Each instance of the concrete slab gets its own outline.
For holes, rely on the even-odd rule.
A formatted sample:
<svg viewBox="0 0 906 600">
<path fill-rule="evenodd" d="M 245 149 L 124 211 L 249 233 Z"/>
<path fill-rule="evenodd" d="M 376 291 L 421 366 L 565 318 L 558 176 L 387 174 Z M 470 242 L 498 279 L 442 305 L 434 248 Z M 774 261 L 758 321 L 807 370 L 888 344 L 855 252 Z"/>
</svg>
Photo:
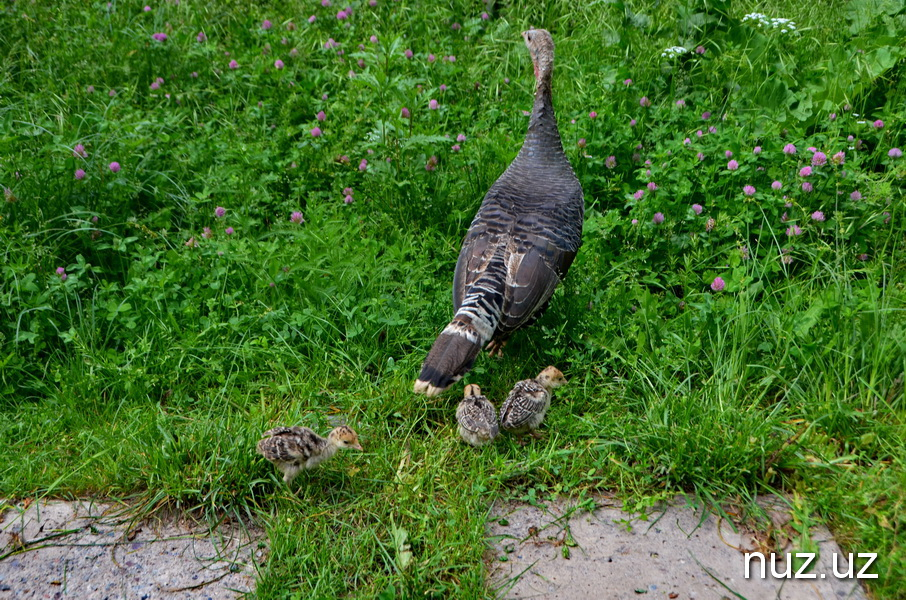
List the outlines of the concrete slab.
<svg viewBox="0 0 906 600">
<path fill-rule="evenodd" d="M 255 564 L 265 559 L 266 547 L 258 541 L 265 539 L 264 532 L 224 524 L 212 532 L 208 527 L 177 518 L 153 519 L 135 523 L 121 516 L 123 506 L 82 500 L 73 502 L 55 501 L 21 502 L 14 505 L 0 503 L 0 579 L 0 600 L 43 598 L 92 600 L 96 599 L 165 600 L 190 599 L 223 600 L 237 598 L 254 588 Z"/>
<path fill-rule="evenodd" d="M 745 529 L 690 505 L 681 496 L 651 512 L 645 521 L 639 515 L 623 512 L 615 500 L 599 496 L 594 511 L 575 511 L 575 505 L 565 502 L 538 507 L 513 503 L 495 506 L 488 524 L 489 545 L 488 564 L 492 584 L 501 598 L 543 598 L 547 600 L 700 599 L 794 600 L 837 599 L 865 600 L 866 596 L 856 579 L 839 579 L 834 576 L 832 557 L 837 553 L 837 573 L 847 572 L 848 562 L 827 529 L 816 526 L 809 534 L 821 553 L 807 572 L 817 575 L 815 579 L 772 578 L 769 537 L 784 539 L 782 533 L 789 530 L 790 516 L 779 501 L 763 501 L 773 523 L 767 527 L 779 537 Z M 767 555 L 766 578 L 761 578 L 757 559 L 750 564 L 755 576 L 745 577 L 744 553 L 760 551 Z M 777 573 L 786 573 L 787 562 L 777 560 Z M 788 552 L 798 552 L 787 547 L 778 550 L 778 558 Z"/>
</svg>

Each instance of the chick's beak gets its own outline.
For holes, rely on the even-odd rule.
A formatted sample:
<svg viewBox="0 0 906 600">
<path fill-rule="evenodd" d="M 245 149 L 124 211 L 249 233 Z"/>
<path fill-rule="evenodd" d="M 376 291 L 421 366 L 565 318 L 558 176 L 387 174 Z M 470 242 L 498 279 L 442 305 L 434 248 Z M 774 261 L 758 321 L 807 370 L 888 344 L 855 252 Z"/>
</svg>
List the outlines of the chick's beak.
<svg viewBox="0 0 906 600">
<path fill-rule="evenodd" d="M 351 445 L 350 448 L 360 451 L 363 451 L 363 447 L 358 443 Z"/>
</svg>

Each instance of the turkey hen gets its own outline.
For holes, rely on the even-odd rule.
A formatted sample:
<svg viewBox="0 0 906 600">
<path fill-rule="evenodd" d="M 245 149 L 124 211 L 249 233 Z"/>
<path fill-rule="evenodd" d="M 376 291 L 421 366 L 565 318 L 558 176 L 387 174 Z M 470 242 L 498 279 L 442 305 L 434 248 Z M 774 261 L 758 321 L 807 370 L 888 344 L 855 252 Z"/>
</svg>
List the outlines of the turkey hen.
<svg viewBox="0 0 906 600">
<path fill-rule="evenodd" d="M 564 278 L 580 247 L 584 212 L 583 191 L 563 150 L 553 109 L 551 87 L 554 47 L 550 34 L 544 30 L 529 30 L 522 34 L 532 58 L 536 80 L 534 102 L 527 133 L 521 151 L 487 193 L 465 237 L 455 270 L 453 288 L 454 318 L 439 335 L 423 364 L 413 391 L 431 396 L 439 394 L 469 372 L 482 346 L 488 344 L 489 351 L 500 353 L 509 336 L 516 330 L 530 324 L 541 315 L 560 281 Z"/>
</svg>

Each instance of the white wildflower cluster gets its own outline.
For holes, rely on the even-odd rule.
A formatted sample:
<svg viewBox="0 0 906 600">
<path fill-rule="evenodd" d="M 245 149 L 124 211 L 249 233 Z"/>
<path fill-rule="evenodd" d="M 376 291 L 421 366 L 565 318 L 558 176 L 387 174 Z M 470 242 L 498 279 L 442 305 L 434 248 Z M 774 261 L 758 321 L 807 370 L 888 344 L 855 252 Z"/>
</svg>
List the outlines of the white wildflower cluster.
<svg viewBox="0 0 906 600">
<path fill-rule="evenodd" d="M 680 56 L 688 52 L 687 48 L 680 46 L 672 46 L 674 47 L 669 47 L 664 50 L 660 56 L 670 58 L 675 58 Z"/>
<path fill-rule="evenodd" d="M 781 18 L 770 18 L 763 14 L 759 13 L 751 13 L 744 16 L 742 20 L 744 22 L 750 21 L 759 28 L 775 30 L 779 29 L 781 34 L 785 34 L 789 33 L 798 34 L 795 22 L 789 19 Z"/>
</svg>

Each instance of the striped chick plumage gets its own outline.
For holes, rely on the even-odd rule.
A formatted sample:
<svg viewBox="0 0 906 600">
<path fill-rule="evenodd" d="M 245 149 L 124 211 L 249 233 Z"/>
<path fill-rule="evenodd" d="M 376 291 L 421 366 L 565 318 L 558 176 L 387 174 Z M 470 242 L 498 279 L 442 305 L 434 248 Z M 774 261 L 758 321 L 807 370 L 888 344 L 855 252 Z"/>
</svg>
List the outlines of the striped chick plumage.
<svg viewBox="0 0 906 600">
<path fill-rule="evenodd" d="M 288 483 L 303 470 L 310 469 L 331 458 L 339 449 L 350 448 L 362 451 L 356 432 L 347 426 L 340 426 L 331 431 L 327 438 L 321 437 L 308 427 L 278 427 L 266 431 L 257 445 L 257 451 L 276 466 L 284 475 L 283 480 Z"/>
<path fill-rule="evenodd" d="M 531 433 L 535 436 L 535 431 L 541 424 L 550 406 L 553 390 L 567 383 L 563 373 L 551 366 L 543 370 L 537 378 L 517 382 L 501 407 L 500 416 L 500 425 L 502 429 L 514 434 L 520 434 Z"/>
<path fill-rule="evenodd" d="M 498 436 L 499 428 L 495 407 L 481 392 L 479 386 L 472 384 L 465 387 L 464 397 L 457 409 L 458 433 L 465 442 L 473 446 L 478 447 L 491 443 Z"/>
<path fill-rule="evenodd" d="M 524 143 L 518 155 L 487 193 L 465 237 L 454 274 L 453 291 L 454 317 L 437 338 L 422 366 L 413 391 L 431 396 L 439 394 L 470 370 L 481 348 L 486 344 L 491 351 L 500 353 L 509 336 L 518 329 L 529 325 L 543 313 L 558 284 L 566 275 L 580 247 L 584 210 L 583 190 L 563 150 L 552 105 L 553 40 L 546 30 L 532 30 L 522 33 L 535 66 L 536 88 L 533 110 Z"/>
</svg>

